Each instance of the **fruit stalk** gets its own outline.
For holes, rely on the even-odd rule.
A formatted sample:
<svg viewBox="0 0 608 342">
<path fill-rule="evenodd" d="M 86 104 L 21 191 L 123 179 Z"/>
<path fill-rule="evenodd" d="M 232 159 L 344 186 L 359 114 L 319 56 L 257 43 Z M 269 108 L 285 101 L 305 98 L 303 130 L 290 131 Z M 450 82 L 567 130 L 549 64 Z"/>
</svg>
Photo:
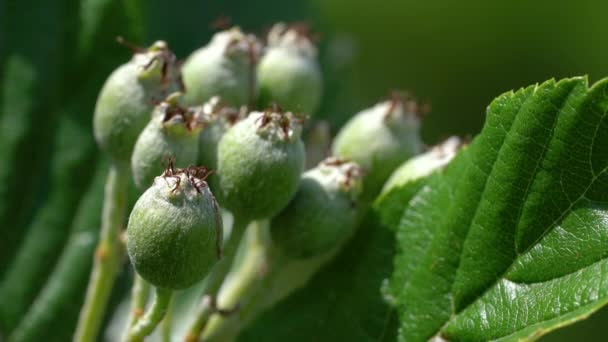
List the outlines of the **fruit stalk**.
<svg viewBox="0 0 608 342">
<path fill-rule="evenodd" d="M 175 310 L 175 302 L 171 300 L 168 307 L 163 319 L 161 323 L 161 328 L 160 326 L 161 331 L 160 333 L 162 342 L 171 342 L 172 326 L 172 324 L 173 314 Z"/>
<path fill-rule="evenodd" d="M 155 299 L 150 308 L 146 313 L 134 326 L 130 328 L 128 339 L 128 341 L 133 342 L 143 341 L 143 338 L 151 334 L 163 318 L 169 307 L 173 294 L 173 290 L 158 288 L 157 286 Z"/>
<path fill-rule="evenodd" d="M 96 340 L 106 307 L 108 298 L 111 292 L 122 254 L 121 244 L 119 240 L 119 234 L 125 218 L 127 198 L 128 169 L 121 165 L 112 165 L 106 183 L 102 216 L 102 224 L 99 242 L 95 252 L 93 269 L 88 287 L 84 305 L 81 311 L 78 324 L 74 338 L 75 341 L 87 342 Z"/>
<path fill-rule="evenodd" d="M 271 266 L 271 260 L 270 255 L 271 247 L 269 227 L 267 221 L 256 221 L 246 233 L 245 242 L 245 255 L 234 271 L 228 274 L 218 294 L 216 302 L 219 308 L 237 309 L 234 313 L 212 315 L 203 333 L 203 340 L 224 340 L 228 335 L 232 337 L 236 335 L 242 326 L 241 322 L 246 321 L 249 311 L 243 308 L 248 308 L 248 303 L 254 296 Z M 276 264 L 272 267 L 281 268 L 280 264 Z"/>
<path fill-rule="evenodd" d="M 186 341 L 197 341 L 212 314 L 219 311 L 215 303 L 215 299 L 222 284 L 232 265 L 236 255 L 237 249 L 248 226 L 249 221 L 235 217 L 230 237 L 223 249 L 224 253 L 223 257 L 215 266 L 207 277 L 205 287 L 203 294 L 204 298 L 199 308 L 196 313 L 195 319 L 188 331 Z M 230 310 L 232 308 L 221 308 Z"/>
<path fill-rule="evenodd" d="M 143 315 L 148 298 L 150 289 L 150 284 L 138 275 L 136 273 L 134 276 L 132 291 L 131 306 L 128 319 L 125 328 L 125 336 L 128 336 L 128 332 L 131 327 L 135 325 L 141 316 Z"/>
</svg>

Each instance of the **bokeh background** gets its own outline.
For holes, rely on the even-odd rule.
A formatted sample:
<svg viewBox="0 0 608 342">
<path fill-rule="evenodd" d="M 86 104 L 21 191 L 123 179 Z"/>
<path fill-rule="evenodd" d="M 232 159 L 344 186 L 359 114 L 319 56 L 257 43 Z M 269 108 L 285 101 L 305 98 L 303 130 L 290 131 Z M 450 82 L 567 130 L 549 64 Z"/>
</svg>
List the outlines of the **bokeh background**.
<svg viewBox="0 0 608 342">
<path fill-rule="evenodd" d="M 73 212 L 98 160 L 90 125 L 95 98 L 104 79 L 115 66 L 129 58 L 130 52 L 113 41 L 119 35 L 145 46 L 157 39 L 166 39 L 179 58 L 184 58 L 196 48 L 205 44 L 213 33 L 210 24 L 223 15 L 246 30 L 261 33 L 277 21 L 305 21 L 320 37 L 320 54 L 326 85 L 323 102 L 318 115 L 330 122 L 334 130 L 356 111 L 373 104 L 394 89 L 405 89 L 433 107 L 424 122 L 423 137 L 430 145 L 450 135 L 475 135 L 483 125 L 485 107 L 500 93 L 551 78 L 587 75 L 592 83 L 608 75 L 608 20 L 608 2 L 585 0 L 524 1 L 446 0 L 415 1 L 411 0 L 320 0 L 304 1 L 270 0 L 147 1 L 77 0 L 20 1 L 2 0 L 0 12 L 0 191 L 2 230 L 0 249 L 0 269 L 7 266 L 41 211 L 57 192 L 58 184 L 76 189 L 61 208 Z M 608 322 L 608 310 L 604 310 L 588 320 L 545 337 L 544 341 L 593 340 L 605 336 L 600 332 Z M 57 151 L 80 145 L 77 157 L 86 162 L 65 170 L 55 170 Z M 61 125 L 65 119 L 75 123 L 76 130 Z M 69 223 L 71 216 L 66 214 L 63 220 Z M 57 255 L 47 261 L 52 265 Z M 62 179 L 57 172 L 66 172 Z"/>
</svg>

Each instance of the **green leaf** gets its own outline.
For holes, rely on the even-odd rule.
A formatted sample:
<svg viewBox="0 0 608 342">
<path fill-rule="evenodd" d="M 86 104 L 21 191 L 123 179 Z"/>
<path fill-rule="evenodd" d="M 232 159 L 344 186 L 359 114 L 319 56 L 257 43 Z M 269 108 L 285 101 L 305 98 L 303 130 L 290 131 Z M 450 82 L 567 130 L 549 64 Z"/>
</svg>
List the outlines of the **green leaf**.
<svg viewBox="0 0 608 342">
<path fill-rule="evenodd" d="M 5 22 L 0 23 L 4 30 L 2 60 L 0 60 L 0 73 L 2 77 L 0 88 L 0 153 L 2 160 L 0 167 L 0 270 L 4 270 L 12 258 L 25 234 L 33 212 L 45 195 L 48 176 L 45 171 L 48 167 L 50 159 L 53 132 L 56 125 L 57 114 L 55 110 L 67 67 L 67 61 L 73 46 L 73 14 L 78 5 L 74 0 L 64 1 L 53 0 L 51 1 L 16 1 L 0 3 L 0 9 L 4 14 Z M 37 28 L 33 31 L 31 23 L 36 23 Z M 3 327 L 6 322 L 0 322 Z"/>
<path fill-rule="evenodd" d="M 394 299 L 401 319 L 399 338 L 405 341 L 425 341 L 434 337 L 452 341 L 473 341 L 534 339 L 548 331 L 585 317 L 608 302 L 608 212 L 608 119 L 608 80 L 602 80 L 589 89 L 586 77 L 552 81 L 500 95 L 488 108 L 486 123 L 480 135 L 440 174 L 435 175 L 419 190 L 403 213 L 397 228 L 398 252 L 395 261 L 395 271 L 387 288 Z"/>
</svg>

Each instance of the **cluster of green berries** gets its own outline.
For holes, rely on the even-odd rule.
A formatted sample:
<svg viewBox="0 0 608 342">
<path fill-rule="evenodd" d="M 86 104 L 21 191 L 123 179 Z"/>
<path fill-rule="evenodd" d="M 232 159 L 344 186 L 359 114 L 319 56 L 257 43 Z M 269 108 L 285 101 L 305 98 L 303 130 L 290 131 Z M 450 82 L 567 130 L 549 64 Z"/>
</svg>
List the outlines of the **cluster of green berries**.
<svg viewBox="0 0 608 342">
<path fill-rule="evenodd" d="M 254 36 L 235 28 L 217 33 L 208 45 L 196 51 L 179 67 L 175 57 L 164 42 L 158 42 L 148 49 L 139 49 L 130 62 L 120 67 L 109 77 L 100 94 L 95 112 L 95 137 L 114 162 L 129 166 L 135 184 L 142 194 L 131 212 L 127 232 L 127 250 L 134 268 L 141 277 L 158 288 L 177 289 L 188 287 L 204 278 L 220 255 L 223 232 L 220 205 L 242 221 L 269 219 L 273 243 L 291 258 L 309 258 L 323 253 L 342 243 L 356 228 L 359 215 L 367 200 L 376 195 L 396 167 L 422 150 L 419 132 L 419 117 L 408 101 L 395 97 L 357 114 L 338 132 L 332 147 L 332 156 L 305 172 L 305 146 L 302 140 L 304 116 L 312 116 L 319 106 L 322 90 L 322 79 L 316 49 L 308 33 L 299 27 L 278 24 L 269 31 L 266 47 Z"/>
</svg>

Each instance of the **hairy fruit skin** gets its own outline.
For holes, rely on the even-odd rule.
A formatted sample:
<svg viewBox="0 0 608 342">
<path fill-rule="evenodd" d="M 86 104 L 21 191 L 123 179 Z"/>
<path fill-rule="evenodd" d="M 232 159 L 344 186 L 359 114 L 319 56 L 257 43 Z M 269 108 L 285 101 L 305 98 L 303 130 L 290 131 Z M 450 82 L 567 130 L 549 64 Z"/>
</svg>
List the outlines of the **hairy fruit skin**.
<svg viewBox="0 0 608 342">
<path fill-rule="evenodd" d="M 287 28 L 284 24 L 278 24 L 270 31 L 268 39 L 269 47 L 258 65 L 257 74 L 259 93 L 259 105 L 264 108 L 276 103 L 285 109 L 313 116 L 320 102 L 323 88 L 321 72 L 317 59 L 316 49 L 308 38 L 304 36 L 296 30 Z"/>
<path fill-rule="evenodd" d="M 148 188 L 153 182 L 155 177 L 160 174 L 169 158 L 173 158 L 177 167 L 186 167 L 196 163 L 198 155 L 198 137 L 201 127 L 195 121 L 188 109 L 182 109 L 171 103 L 164 102 L 155 108 L 152 119 L 144 129 L 136 142 L 131 160 L 131 165 L 134 181 L 137 187 L 142 191 Z M 184 111 L 169 118 L 168 114 L 171 110 Z"/>
<path fill-rule="evenodd" d="M 173 175 L 157 177 L 152 185 L 137 201 L 130 215 L 127 231 L 127 250 L 131 261 L 138 274 L 147 281 L 157 287 L 176 290 L 186 288 L 203 279 L 218 258 L 218 250 L 222 235 L 222 223 L 217 202 L 204 181 L 184 172 Z"/>
<path fill-rule="evenodd" d="M 182 67 L 184 83 L 187 90 L 185 102 L 190 105 L 200 105 L 215 96 L 220 96 L 225 103 L 234 106 L 246 105 L 255 95 L 255 67 L 262 47 L 255 36 L 243 33 L 238 27 L 215 34 L 209 44 L 193 52 Z"/>
<path fill-rule="evenodd" d="M 246 118 L 236 124 L 224 135 L 218 147 L 218 180 L 220 202 L 236 216 L 251 220 L 272 217 L 287 205 L 297 188 L 304 165 L 305 155 L 303 143 L 301 139 L 301 128 L 300 124 L 289 118 L 290 113 L 285 114 L 253 112 Z M 289 124 L 287 128 L 281 126 L 282 120 L 288 120 Z"/>
<path fill-rule="evenodd" d="M 384 183 L 391 174 L 401 163 L 420 152 L 423 146 L 420 136 L 419 129 L 420 124 L 417 115 L 407 112 L 403 103 L 397 99 L 380 103 L 373 107 L 360 112 L 350 119 L 338 133 L 332 147 L 333 154 L 338 157 L 351 160 L 359 164 L 365 172 L 364 186 L 365 198 L 372 198 L 380 191 Z"/>
<path fill-rule="evenodd" d="M 199 134 L 198 165 L 204 165 L 212 169 L 217 169 L 217 151 L 220 140 L 227 131 L 242 118 L 243 114 L 241 110 L 224 104 L 220 97 L 214 96 L 200 108 L 199 115 L 199 121 L 203 122 L 205 127 Z"/>
<path fill-rule="evenodd" d="M 332 158 L 328 158 L 316 167 L 303 174 L 297 193 L 287 207 L 271 220 L 271 231 L 273 242 L 291 257 L 300 258 L 312 257 L 329 251 L 350 236 L 356 225 L 358 216 L 357 201 L 361 188 L 361 174 L 358 166 L 351 162 L 337 161 Z"/>
<path fill-rule="evenodd" d="M 393 189 L 404 185 L 417 179 L 425 177 L 434 171 L 443 167 L 449 163 L 455 156 L 463 145 L 463 142 L 459 137 L 453 136 L 426 152 L 410 159 L 406 161 L 394 171 L 384 185 L 382 190 L 382 194 L 388 193 Z"/>
<path fill-rule="evenodd" d="M 130 61 L 116 69 L 106 81 L 98 97 L 95 109 L 94 120 L 94 132 L 96 140 L 100 146 L 110 157 L 114 162 L 125 163 L 129 162 L 133 148 L 138 136 L 149 120 L 154 104 L 160 102 L 169 93 L 179 89 L 179 71 L 176 65 L 175 58 L 164 42 L 159 41 L 145 51 L 136 53 Z"/>
</svg>

